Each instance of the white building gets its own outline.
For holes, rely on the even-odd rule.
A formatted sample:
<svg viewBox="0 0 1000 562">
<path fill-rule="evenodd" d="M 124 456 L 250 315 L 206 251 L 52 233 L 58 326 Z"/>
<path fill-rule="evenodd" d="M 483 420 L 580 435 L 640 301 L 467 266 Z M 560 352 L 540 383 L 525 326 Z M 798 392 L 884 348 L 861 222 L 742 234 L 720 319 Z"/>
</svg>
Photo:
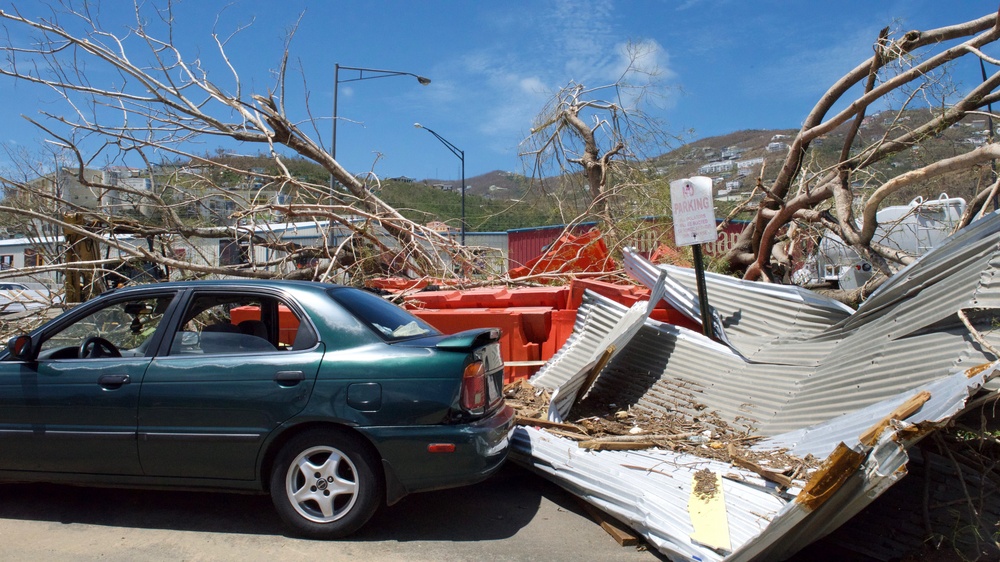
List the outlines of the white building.
<svg viewBox="0 0 1000 562">
<path fill-rule="evenodd" d="M 110 189 L 101 197 L 101 205 L 110 215 L 133 214 L 139 214 L 148 216 L 150 212 L 150 199 L 144 195 L 152 193 L 153 187 L 152 179 L 147 177 L 141 177 L 139 170 L 122 167 L 111 167 L 103 171 L 101 182 L 108 186 L 123 189 Z"/>
<path fill-rule="evenodd" d="M 711 162 L 702 166 L 698 169 L 698 174 L 703 175 L 714 174 L 733 170 L 736 166 L 735 162 L 731 160 L 719 161 Z"/>
<path fill-rule="evenodd" d="M 732 160 L 740 157 L 746 150 L 735 146 L 730 146 L 722 150 L 721 155 L 722 159 Z"/>
<path fill-rule="evenodd" d="M 736 162 L 737 168 L 741 171 L 746 171 L 756 166 L 761 165 L 765 162 L 763 157 L 755 157 L 757 158 L 752 158 L 738 161 Z"/>
</svg>

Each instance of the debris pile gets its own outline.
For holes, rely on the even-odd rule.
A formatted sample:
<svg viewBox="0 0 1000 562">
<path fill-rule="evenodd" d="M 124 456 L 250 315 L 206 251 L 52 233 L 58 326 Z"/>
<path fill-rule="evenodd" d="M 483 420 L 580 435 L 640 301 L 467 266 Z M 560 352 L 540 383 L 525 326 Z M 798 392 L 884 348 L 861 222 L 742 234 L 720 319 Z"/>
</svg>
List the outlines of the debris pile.
<svg viewBox="0 0 1000 562">
<path fill-rule="evenodd" d="M 752 449 L 749 445 L 763 438 L 744 430 L 735 429 L 714 412 L 703 412 L 699 417 L 691 418 L 677 411 L 651 412 L 638 408 L 619 408 L 617 404 L 590 395 L 571 411 L 573 422 L 552 422 L 545 419 L 551 395 L 547 390 L 535 387 L 525 380 L 521 379 L 505 385 L 504 393 L 507 403 L 514 407 L 520 425 L 544 428 L 551 433 L 577 442 L 578 447 L 595 451 L 616 450 L 641 450 L 655 447 L 727 463 L 756 473 L 763 478 L 787 488 L 792 486 L 794 480 L 800 480 L 799 485 L 803 485 L 811 472 L 819 466 L 819 462 L 811 455 L 799 458 L 783 449 L 765 450 Z M 730 474 L 729 477 L 739 479 L 738 475 Z"/>
<path fill-rule="evenodd" d="M 855 311 L 802 288 L 746 282 L 718 275 L 707 275 L 712 335 L 649 319 L 649 312 L 662 299 L 700 325 L 694 275 L 683 268 L 653 265 L 626 251 L 625 270 L 650 290 L 650 301 L 628 307 L 593 293 L 585 294 L 567 343 L 527 382 L 507 389 L 511 403 L 519 409 L 520 423 L 513 436 L 512 458 L 633 528 L 663 554 L 677 560 L 783 560 L 841 527 L 906 475 L 911 449 L 996 393 L 1000 334 L 993 325 L 1000 299 L 1000 215 L 992 215 L 963 230 L 894 276 Z M 910 523 L 925 531 L 918 517 Z"/>
</svg>

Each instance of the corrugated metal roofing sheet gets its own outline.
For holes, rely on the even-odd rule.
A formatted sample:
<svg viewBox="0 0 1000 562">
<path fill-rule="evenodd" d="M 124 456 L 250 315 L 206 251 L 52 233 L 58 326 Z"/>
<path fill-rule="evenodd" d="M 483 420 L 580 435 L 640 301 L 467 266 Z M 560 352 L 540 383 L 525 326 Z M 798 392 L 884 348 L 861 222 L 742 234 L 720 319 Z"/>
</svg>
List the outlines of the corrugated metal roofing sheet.
<svg viewBox="0 0 1000 562">
<path fill-rule="evenodd" d="M 584 386 L 594 378 L 587 376 L 591 373 L 595 374 L 616 356 L 634 336 L 664 293 L 665 274 L 661 274 L 658 281 L 652 288 L 650 301 L 637 303 L 628 309 L 613 307 L 607 309 L 591 308 L 590 313 L 578 314 L 573 334 L 582 334 L 581 338 L 573 338 L 541 369 L 531 379 L 535 385 L 553 391 L 549 416 L 552 421 L 562 421 L 577 400 L 581 390 L 586 391 Z M 588 328 L 592 323 L 596 329 Z"/>
<path fill-rule="evenodd" d="M 818 471 L 832 479 L 833 489 L 821 491 L 818 481 L 785 491 L 729 464 L 661 450 L 628 453 L 580 450 L 575 442 L 534 429 L 517 429 L 515 457 L 632 525 L 667 555 L 692 560 L 776 559 L 788 555 L 836 528 L 905 474 L 908 447 L 962 410 L 968 398 L 996 373 L 997 363 L 983 370 L 972 367 L 995 359 L 959 319 L 959 311 L 967 311 L 978 338 L 997 348 L 1000 337 L 992 333 L 995 311 L 976 315 L 977 309 L 995 307 L 1000 301 L 996 275 L 1000 254 L 1000 216 L 983 219 L 900 272 L 852 315 L 839 306 L 805 291 L 709 276 L 709 298 L 722 319 L 733 349 L 692 331 L 646 319 L 639 325 L 627 309 L 595 294 L 586 294 L 570 341 L 532 381 L 558 390 L 565 386 L 579 390 L 595 365 L 599 371 L 591 389 L 594 396 L 614 396 L 617 405 L 655 412 L 671 410 L 694 416 L 707 408 L 725 423 L 750 425 L 768 439 L 753 448 L 763 450 L 778 447 L 828 460 Z M 706 467 L 719 474 L 737 476 L 722 484 L 732 548 L 721 552 L 693 541 L 688 505 L 692 472 Z M 930 398 L 906 421 L 893 421 L 875 443 L 862 443 L 859 436 L 906 401 L 926 391 Z M 658 269 L 693 291 L 693 274 L 673 267 L 653 268 L 631 255 L 640 281 Z M 596 344 L 618 340 L 625 346 L 603 369 L 593 361 Z M 568 409 L 553 402 L 554 420 L 567 417 Z"/>
</svg>

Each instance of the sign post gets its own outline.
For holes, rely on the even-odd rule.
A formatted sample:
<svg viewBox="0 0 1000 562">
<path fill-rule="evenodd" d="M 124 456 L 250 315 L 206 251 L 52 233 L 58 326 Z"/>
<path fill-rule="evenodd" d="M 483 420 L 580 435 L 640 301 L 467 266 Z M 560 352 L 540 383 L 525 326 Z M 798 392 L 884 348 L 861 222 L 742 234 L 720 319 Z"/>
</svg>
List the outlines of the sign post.
<svg viewBox="0 0 1000 562">
<path fill-rule="evenodd" d="M 714 334 L 709 310 L 701 244 L 716 241 L 718 237 L 712 192 L 712 179 L 704 176 L 695 177 L 671 181 L 670 188 L 676 246 L 693 246 L 693 254 L 704 335 L 711 338 Z"/>
</svg>

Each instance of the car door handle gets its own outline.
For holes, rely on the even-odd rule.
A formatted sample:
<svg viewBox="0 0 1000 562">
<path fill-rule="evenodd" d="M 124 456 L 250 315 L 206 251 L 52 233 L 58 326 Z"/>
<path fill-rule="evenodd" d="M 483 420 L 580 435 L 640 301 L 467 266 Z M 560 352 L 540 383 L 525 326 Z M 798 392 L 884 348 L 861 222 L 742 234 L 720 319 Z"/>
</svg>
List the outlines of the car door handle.
<svg viewBox="0 0 1000 562">
<path fill-rule="evenodd" d="M 98 384 L 105 388 L 113 389 L 118 388 L 130 382 L 130 375 L 114 375 L 106 374 L 100 376 L 98 379 Z"/>
<path fill-rule="evenodd" d="M 273 379 L 281 386 L 293 386 L 306 379 L 303 371 L 278 371 Z"/>
</svg>

